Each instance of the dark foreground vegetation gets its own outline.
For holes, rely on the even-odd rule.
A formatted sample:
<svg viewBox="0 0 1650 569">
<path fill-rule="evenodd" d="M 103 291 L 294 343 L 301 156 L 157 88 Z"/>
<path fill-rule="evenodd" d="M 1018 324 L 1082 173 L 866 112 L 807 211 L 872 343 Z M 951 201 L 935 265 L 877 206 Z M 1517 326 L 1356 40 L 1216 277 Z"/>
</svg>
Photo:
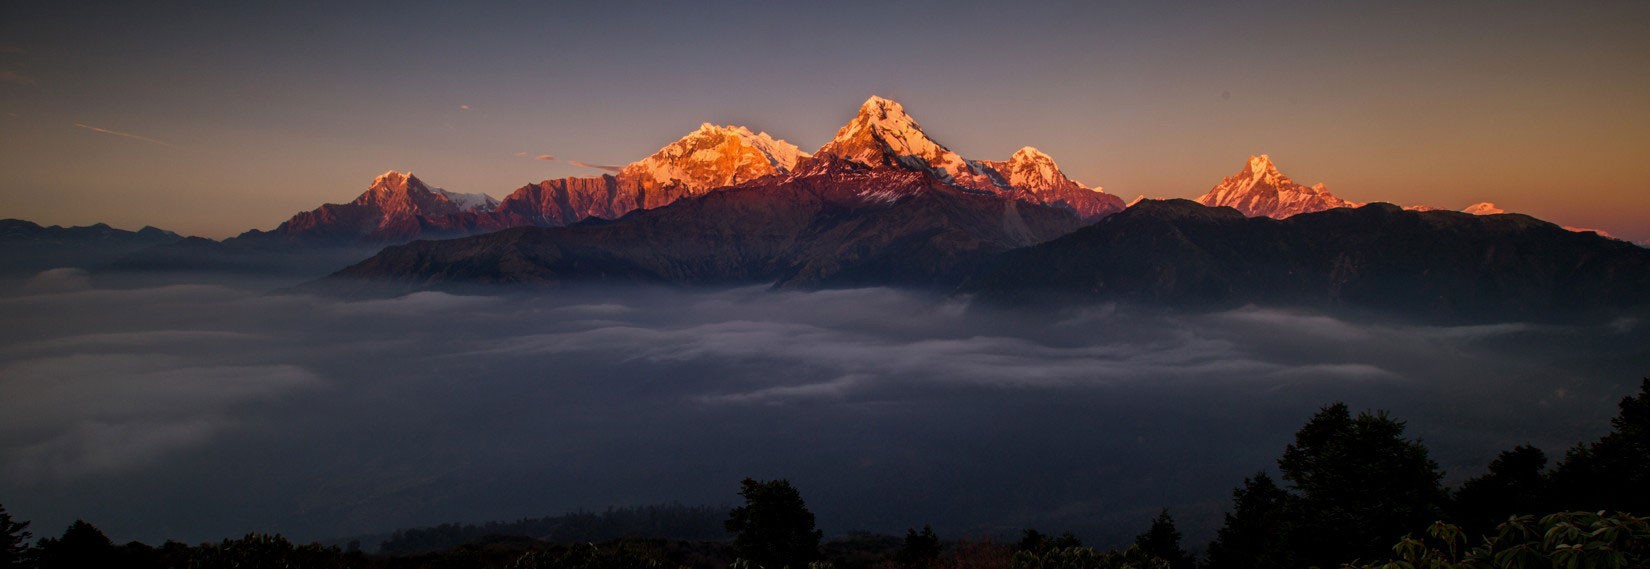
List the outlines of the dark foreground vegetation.
<svg viewBox="0 0 1650 569">
<path fill-rule="evenodd" d="M 685 541 L 721 541 L 727 534 L 723 524 L 729 512 L 725 508 L 672 504 L 629 508 L 613 508 L 601 513 L 579 512 L 558 516 L 520 520 L 506 523 L 492 522 L 478 525 L 468 524 L 446 524 L 425 528 L 413 528 L 397 530 L 377 548 L 379 552 L 388 555 L 408 555 L 435 552 L 502 536 L 531 537 L 540 541 L 555 543 L 583 543 L 604 542 L 639 536 Z"/>
<path fill-rule="evenodd" d="M 1186 551 L 1169 511 L 1160 512 L 1128 548 L 1098 552 L 1068 533 L 1056 536 L 1029 529 L 1015 542 L 974 539 L 943 541 L 927 526 L 898 537 L 855 533 L 825 542 L 801 495 L 787 480 L 743 480 L 739 492 L 744 504 L 729 511 L 668 505 L 473 526 L 450 525 L 397 532 L 371 554 L 358 548 L 295 544 L 280 536 L 257 534 L 198 546 L 169 541 L 157 547 L 135 542 L 118 546 L 93 525 L 78 520 L 58 536 L 32 540 L 28 522 L 15 520 L 0 507 L 0 569 L 108 567 L 155 568 L 656 568 L 679 567 L 889 569 L 1244 569 L 1350 567 L 1355 569 L 1650 568 L 1650 521 L 1627 512 L 1650 512 L 1650 378 L 1635 396 L 1622 399 L 1608 435 L 1571 448 L 1551 469 L 1541 450 L 1524 445 L 1501 453 L 1484 474 L 1453 490 L 1441 486 L 1442 474 L 1420 442 L 1403 437 L 1404 424 L 1381 412 L 1352 414 L 1344 403 L 1325 406 L 1299 430 L 1276 464 L 1281 483 L 1262 470 L 1238 487 L 1222 528 L 1200 559 Z"/>
</svg>

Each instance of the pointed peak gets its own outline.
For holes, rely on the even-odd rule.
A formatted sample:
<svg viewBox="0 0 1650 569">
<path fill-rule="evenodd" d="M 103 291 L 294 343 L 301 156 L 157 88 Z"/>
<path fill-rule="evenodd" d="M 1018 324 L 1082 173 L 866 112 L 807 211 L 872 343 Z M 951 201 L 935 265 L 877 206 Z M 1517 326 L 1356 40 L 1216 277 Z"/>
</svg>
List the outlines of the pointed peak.
<svg viewBox="0 0 1650 569">
<path fill-rule="evenodd" d="M 872 95 L 859 109 L 856 119 L 880 125 L 885 128 L 908 129 L 920 129 L 915 120 L 909 115 L 901 104 L 895 101 Z"/>
<path fill-rule="evenodd" d="M 1029 146 L 1025 146 L 1015 152 L 1011 157 L 1011 161 L 1029 161 L 1033 160 L 1040 161 L 1053 161 L 1050 156 L 1034 147 Z"/>
<path fill-rule="evenodd" d="M 368 189 L 357 197 L 352 203 L 377 207 L 386 218 L 415 214 L 445 214 L 452 206 L 449 192 L 428 185 L 410 172 L 400 172 L 392 170 L 379 175 Z"/>
<path fill-rule="evenodd" d="M 899 103 L 890 99 L 884 98 L 876 95 L 872 95 L 863 103 L 860 110 L 861 114 L 865 114 L 869 111 L 884 113 L 893 113 L 904 114 L 903 106 Z"/>
<path fill-rule="evenodd" d="M 1267 154 L 1258 154 L 1250 157 L 1242 170 L 1235 175 L 1227 177 L 1196 201 L 1210 207 L 1226 206 L 1234 208 L 1247 216 L 1283 218 L 1298 214 L 1342 207 L 1356 207 L 1362 204 L 1342 199 L 1331 194 L 1322 182 L 1309 186 L 1299 184 L 1280 172 Z"/>
<path fill-rule="evenodd" d="M 850 160 L 867 164 L 881 163 L 882 156 L 872 156 L 887 153 L 889 158 L 898 156 L 931 158 L 930 154 L 949 153 L 946 149 L 929 139 L 912 117 L 907 114 L 899 103 L 877 96 L 871 96 L 861 107 L 857 115 L 839 130 L 831 142 L 821 148 L 821 153 L 837 153 Z"/>
<path fill-rule="evenodd" d="M 372 188 L 381 188 L 397 190 L 409 190 L 415 188 L 421 188 L 428 189 L 426 185 L 411 172 L 402 172 L 391 170 L 376 177 L 371 185 Z"/>
<path fill-rule="evenodd" d="M 1247 171 L 1256 174 L 1263 174 L 1269 171 L 1275 172 L 1277 169 L 1275 165 L 1267 154 L 1258 154 L 1250 157 L 1246 167 Z"/>
<path fill-rule="evenodd" d="M 915 119 L 908 115 L 899 103 L 873 95 L 862 106 L 858 114 L 838 131 L 834 138 L 819 150 L 815 155 L 834 155 L 847 161 L 874 167 L 886 165 L 900 168 L 928 171 L 947 183 L 972 189 L 995 191 L 1002 186 L 981 164 L 963 158 L 929 137 Z"/>
</svg>

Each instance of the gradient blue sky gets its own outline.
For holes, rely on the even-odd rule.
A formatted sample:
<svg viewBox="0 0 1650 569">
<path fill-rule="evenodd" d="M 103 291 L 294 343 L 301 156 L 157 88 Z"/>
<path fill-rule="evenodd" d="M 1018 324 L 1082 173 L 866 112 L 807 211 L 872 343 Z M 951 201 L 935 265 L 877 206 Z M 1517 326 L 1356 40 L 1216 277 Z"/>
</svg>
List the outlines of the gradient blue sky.
<svg viewBox="0 0 1650 569">
<path fill-rule="evenodd" d="M 1321 181 L 1342 198 L 1459 208 L 1481 200 L 1569 225 L 1601 228 L 1637 241 L 1650 235 L 1650 3 L 1259 3 L 1224 7 L 1163 3 L 973 3 L 599 2 L 462 5 L 276 3 L 250 8 L 234 3 L 7 2 L 0 5 L 0 215 L 56 224 L 152 225 L 215 238 L 274 225 L 298 211 L 354 198 L 382 170 L 411 170 L 435 186 L 501 197 L 529 181 L 600 173 L 565 160 L 618 165 L 641 158 L 705 122 L 742 124 L 814 150 L 872 93 L 900 100 L 936 139 L 971 158 L 1002 159 L 1024 144 L 1049 152 L 1071 176 L 1121 196 L 1194 197 L 1239 168 L 1250 153 L 1269 153 L 1285 172 L 1304 184 Z"/>
</svg>

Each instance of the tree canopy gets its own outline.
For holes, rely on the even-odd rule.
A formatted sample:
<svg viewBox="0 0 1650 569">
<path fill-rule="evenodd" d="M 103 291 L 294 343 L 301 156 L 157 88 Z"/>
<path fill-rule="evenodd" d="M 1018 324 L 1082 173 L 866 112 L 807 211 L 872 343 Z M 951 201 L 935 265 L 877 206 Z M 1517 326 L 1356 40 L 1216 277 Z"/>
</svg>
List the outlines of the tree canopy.
<svg viewBox="0 0 1650 569">
<path fill-rule="evenodd" d="M 1593 443 L 1578 445 L 1568 452 L 1553 474 L 1553 480 L 1560 508 L 1582 510 L 1607 509 L 1640 513 L 1650 512 L 1650 460 L 1650 378 L 1645 378 L 1636 396 L 1626 397 L 1619 402 L 1617 416 L 1611 420 L 1612 431 Z"/>
<path fill-rule="evenodd" d="M 815 529 L 815 516 L 808 509 L 799 493 L 788 480 L 758 481 L 748 478 L 742 481 L 739 494 L 745 499 L 745 505 L 732 509 L 725 529 L 735 534 L 733 549 L 738 557 L 768 569 L 800 568 L 819 558 L 819 544 L 823 533 Z"/>
<path fill-rule="evenodd" d="M 28 540 L 33 536 L 27 529 L 30 523 L 26 521 L 16 521 L 0 504 L 0 569 L 15 569 L 25 567 L 29 559 L 30 548 Z"/>
<path fill-rule="evenodd" d="M 1344 402 L 1325 406 L 1304 425 L 1278 461 L 1279 470 L 1298 493 L 1295 524 L 1290 531 L 1291 548 L 1309 565 L 1332 566 L 1346 561 L 1386 554 L 1391 542 L 1412 529 L 1437 519 L 1444 495 L 1440 482 L 1441 474 L 1423 444 L 1403 437 L 1404 425 L 1383 412 L 1363 413 L 1353 418 Z"/>
<path fill-rule="evenodd" d="M 1167 509 L 1163 509 L 1146 531 L 1136 537 L 1135 544 L 1144 553 L 1161 559 L 1169 563 L 1171 569 L 1194 569 L 1196 565 L 1195 560 L 1181 545 L 1181 535 Z"/>
<path fill-rule="evenodd" d="M 1266 472 L 1262 471 L 1244 481 L 1243 486 L 1233 491 L 1234 509 L 1225 515 L 1225 521 L 1206 553 L 1206 565 L 1212 569 L 1283 569 L 1295 566 L 1295 556 L 1290 547 L 1289 538 L 1292 521 L 1292 496 L 1278 486 Z"/>
</svg>

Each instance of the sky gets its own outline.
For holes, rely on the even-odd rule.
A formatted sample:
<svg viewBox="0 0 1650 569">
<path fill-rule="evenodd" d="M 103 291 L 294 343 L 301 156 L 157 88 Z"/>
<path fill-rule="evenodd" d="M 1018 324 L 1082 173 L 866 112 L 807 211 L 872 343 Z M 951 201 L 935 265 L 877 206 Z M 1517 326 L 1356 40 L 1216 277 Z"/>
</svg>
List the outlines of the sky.
<svg viewBox="0 0 1650 569">
<path fill-rule="evenodd" d="M 1252 3 L 1224 8 L 1180 3 L 674 2 L 491 3 L 459 6 L 413 3 L 12 2 L 0 3 L 0 217 L 67 225 L 153 226 L 216 238 L 274 226 L 299 211 L 352 199 L 385 170 L 413 171 L 434 186 L 501 197 L 536 180 L 602 173 L 574 163 L 618 165 L 640 159 L 705 122 L 744 125 L 816 150 L 873 94 L 898 99 L 934 138 L 971 159 L 1002 159 L 1026 144 L 1048 152 L 1073 178 L 1124 197 L 1196 197 L 1262 152 L 1299 183 L 1321 182 L 1344 199 L 1456 208 L 1483 201 L 1571 226 L 1603 229 L 1628 240 L 1650 241 L 1650 70 L 1650 3 Z"/>
</svg>

